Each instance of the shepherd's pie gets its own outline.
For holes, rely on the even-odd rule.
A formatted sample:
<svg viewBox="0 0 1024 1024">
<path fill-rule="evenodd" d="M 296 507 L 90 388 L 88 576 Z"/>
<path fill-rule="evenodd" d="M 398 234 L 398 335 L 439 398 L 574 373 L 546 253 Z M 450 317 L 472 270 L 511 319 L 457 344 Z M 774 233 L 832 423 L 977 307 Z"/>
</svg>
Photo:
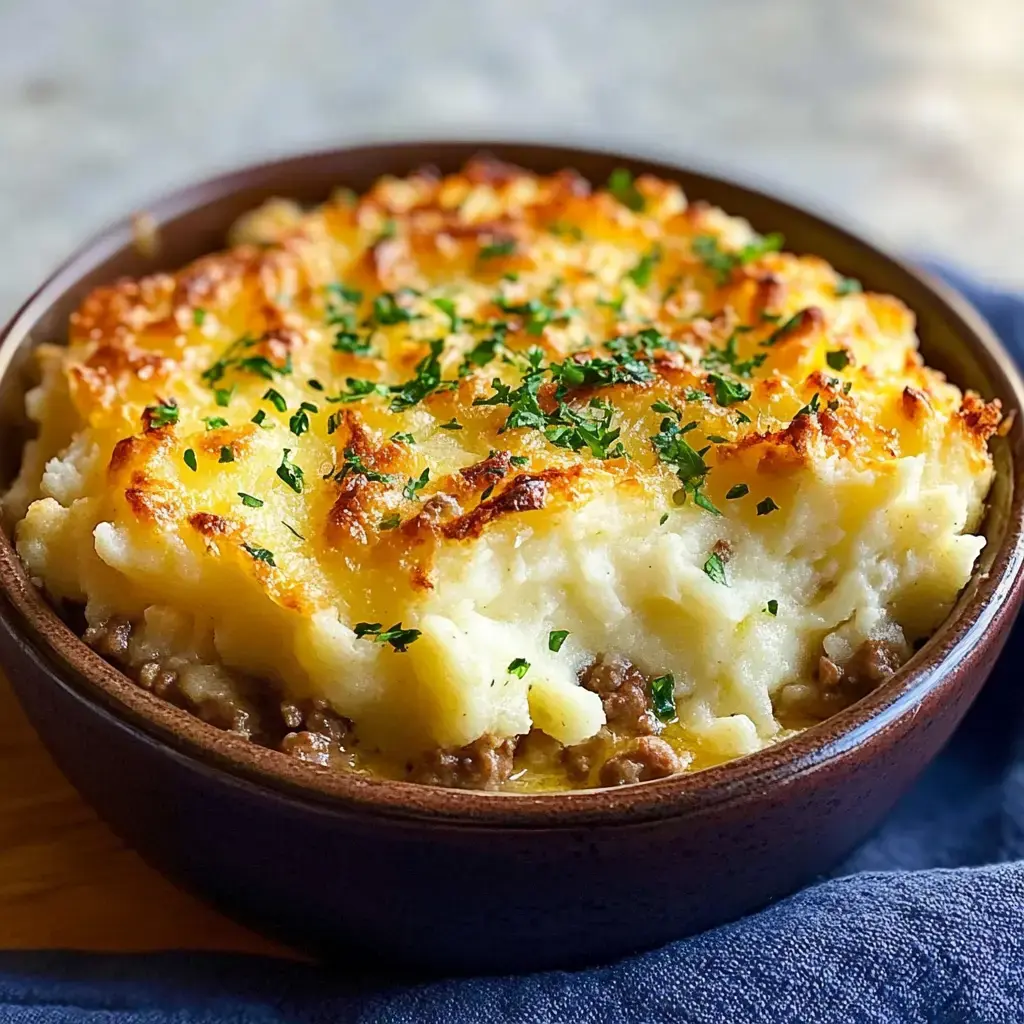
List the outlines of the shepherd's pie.
<svg viewBox="0 0 1024 1024">
<path fill-rule="evenodd" d="M 987 441 L 1000 425 L 999 405 L 961 391 L 920 359 L 912 312 L 896 298 L 867 292 L 819 258 L 785 252 L 783 239 L 685 196 L 675 183 L 618 171 L 599 189 L 569 171 L 545 177 L 482 158 L 455 174 L 382 178 L 361 198 L 346 190 L 311 211 L 278 199 L 239 221 L 227 248 L 176 271 L 97 288 L 71 318 L 68 344 L 40 346 L 41 382 L 27 396 L 28 415 L 39 425 L 5 505 L 27 572 L 64 609 L 84 608 L 84 638 L 145 687 L 215 724 L 322 766 L 437 784 L 521 791 L 630 783 L 706 766 L 758 750 L 855 700 L 892 673 L 949 612 L 985 541 L 977 533 L 993 471 Z"/>
</svg>

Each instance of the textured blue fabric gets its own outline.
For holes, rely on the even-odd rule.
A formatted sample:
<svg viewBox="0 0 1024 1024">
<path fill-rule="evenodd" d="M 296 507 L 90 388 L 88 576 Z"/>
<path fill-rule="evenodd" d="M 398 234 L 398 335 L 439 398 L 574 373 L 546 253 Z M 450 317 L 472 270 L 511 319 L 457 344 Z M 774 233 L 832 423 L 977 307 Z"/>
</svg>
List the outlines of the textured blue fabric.
<svg viewBox="0 0 1024 1024">
<path fill-rule="evenodd" d="M 835 875 L 748 918 L 615 965 L 588 971 L 387 986 L 325 974 L 313 967 L 254 958 L 183 953 L 129 956 L 86 955 L 63 952 L 0 954 L 0 1022 L 112 1024 L 347 1021 L 418 1022 L 640 1022 L 674 1021 L 725 1024 L 736 1022 L 1024 1022 L 1024 701 L 1015 658 L 1024 651 L 1024 623 L 1020 624 L 984 693 L 946 749 L 882 827 Z M 1024 301 L 946 274 L 975 301 L 1018 356 L 1024 360 Z"/>
</svg>

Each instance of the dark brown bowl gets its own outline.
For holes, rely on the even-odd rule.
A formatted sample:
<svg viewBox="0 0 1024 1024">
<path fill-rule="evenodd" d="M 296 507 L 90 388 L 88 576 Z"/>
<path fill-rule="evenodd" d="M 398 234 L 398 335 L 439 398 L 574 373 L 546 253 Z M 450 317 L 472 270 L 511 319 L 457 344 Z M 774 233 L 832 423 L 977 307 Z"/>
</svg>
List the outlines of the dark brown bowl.
<svg viewBox="0 0 1024 1024">
<path fill-rule="evenodd" d="M 1000 400 L 1017 417 L 1007 437 L 993 442 L 997 471 L 984 530 L 989 545 L 950 618 L 898 674 L 848 710 L 769 749 L 700 773 L 616 789 L 533 796 L 456 791 L 365 778 L 311 766 L 217 730 L 142 690 L 84 646 L 30 585 L 7 538 L 0 538 L 0 657 L 33 723 L 70 779 L 120 834 L 165 872 L 240 918 L 301 947 L 329 955 L 370 952 L 378 964 L 411 963 L 442 970 L 500 971 L 595 962 L 654 945 L 731 919 L 784 895 L 835 864 L 873 829 L 946 741 L 987 678 L 1021 602 L 1024 443 L 1021 380 L 1005 351 L 977 314 L 962 300 L 836 226 L 766 194 L 675 166 L 611 153 L 527 144 L 425 142 L 323 152 L 257 166 L 188 188 L 150 207 L 162 240 L 157 257 L 145 257 L 133 247 L 131 221 L 123 220 L 77 253 L 27 302 L 4 331 L 0 357 L 0 485 L 6 486 L 15 471 L 22 438 L 26 356 L 37 341 L 63 338 L 68 315 L 90 289 L 113 278 L 172 268 L 221 245 L 236 216 L 274 194 L 319 201 L 340 183 L 361 190 L 383 173 L 403 174 L 427 163 L 452 171 L 481 149 L 543 173 L 569 166 L 600 182 L 618 165 L 679 181 L 692 199 L 704 199 L 751 220 L 761 230 L 782 230 L 793 251 L 818 253 L 871 289 L 893 292 L 917 312 L 924 357 L 958 383 Z"/>
</svg>

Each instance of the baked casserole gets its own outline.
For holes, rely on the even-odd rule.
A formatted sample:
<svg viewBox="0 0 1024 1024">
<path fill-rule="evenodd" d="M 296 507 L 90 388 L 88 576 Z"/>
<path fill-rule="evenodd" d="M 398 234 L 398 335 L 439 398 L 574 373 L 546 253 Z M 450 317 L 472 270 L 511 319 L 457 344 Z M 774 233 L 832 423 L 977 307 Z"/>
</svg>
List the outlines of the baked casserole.
<svg viewBox="0 0 1024 1024">
<path fill-rule="evenodd" d="M 426 171 L 379 181 L 362 197 L 343 190 L 315 210 L 276 200 L 241 219 L 228 248 L 172 273 L 116 282 L 93 292 L 71 319 L 68 344 L 39 347 L 41 382 L 27 396 L 28 415 L 39 426 L 4 506 L 29 575 L 81 625 L 85 639 L 148 689 L 217 725 L 320 766 L 435 784 L 523 792 L 626 784 L 694 770 L 753 752 L 849 705 L 894 672 L 948 614 L 985 541 L 977 532 L 993 472 L 987 441 L 1000 427 L 999 405 L 961 391 L 920 359 L 912 312 L 893 296 L 869 293 L 816 257 L 785 252 L 783 239 L 686 197 L 674 183 L 619 171 L 600 189 L 570 171 L 544 177 L 482 157 L 449 177 Z"/>
</svg>

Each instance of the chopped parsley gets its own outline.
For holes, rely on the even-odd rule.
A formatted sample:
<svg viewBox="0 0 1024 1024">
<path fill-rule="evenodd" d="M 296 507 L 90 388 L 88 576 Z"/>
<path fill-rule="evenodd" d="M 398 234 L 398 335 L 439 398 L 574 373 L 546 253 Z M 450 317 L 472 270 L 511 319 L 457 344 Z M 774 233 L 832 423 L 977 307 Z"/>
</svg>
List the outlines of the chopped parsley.
<svg viewBox="0 0 1024 1024">
<path fill-rule="evenodd" d="M 179 419 L 179 407 L 173 398 L 157 404 L 145 407 L 143 411 L 143 417 L 147 425 L 147 429 L 153 430 L 177 424 Z"/>
<path fill-rule="evenodd" d="M 336 351 L 354 355 L 367 355 L 373 352 L 369 336 L 362 336 L 354 331 L 339 330 L 336 335 L 331 347 Z"/>
<path fill-rule="evenodd" d="M 250 555 L 254 560 L 263 562 L 272 567 L 276 567 L 276 563 L 272 552 L 265 548 L 252 546 L 247 543 L 243 543 L 243 547 Z"/>
<path fill-rule="evenodd" d="M 758 516 L 766 515 L 780 508 L 770 496 L 758 502 L 756 508 Z"/>
<path fill-rule="evenodd" d="M 266 419 L 266 411 L 260 408 L 251 419 L 251 422 L 259 426 L 263 426 Z"/>
<path fill-rule="evenodd" d="M 283 449 L 282 461 L 277 470 L 277 476 L 293 490 L 297 493 L 302 493 L 303 489 L 303 472 L 299 467 L 290 461 L 289 456 L 292 449 Z"/>
<path fill-rule="evenodd" d="M 363 293 L 359 290 L 340 283 L 332 283 L 325 286 L 324 290 L 331 305 L 356 305 L 363 299 Z M 328 317 L 332 316 L 329 310 Z M 328 319 L 329 323 L 333 321 Z"/>
<path fill-rule="evenodd" d="M 264 503 L 261 499 L 244 492 L 237 492 L 243 503 L 246 507 L 255 508 L 263 507 Z"/>
<path fill-rule="evenodd" d="M 503 312 L 525 316 L 525 328 L 528 334 L 535 336 L 541 335 L 548 324 L 566 323 L 572 316 L 576 314 L 576 310 L 570 309 L 561 310 L 553 307 L 536 298 L 529 300 L 525 303 L 517 304 L 511 303 L 502 296 L 495 298 L 495 303 Z"/>
<path fill-rule="evenodd" d="M 569 634 L 569 630 L 554 630 L 549 632 L 548 643 L 549 650 L 556 653 L 560 651 Z"/>
<path fill-rule="evenodd" d="M 429 468 L 425 468 L 418 478 L 410 477 L 405 485 L 403 489 L 403 496 L 408 500 L 417 500 L 417 494 L 428 484 L 430 473 Z"/>
<path fill-rule="evenodd" d="M 405 652 L 410 644 L 421 636 L 420 630 L 403 628 L 402 623 L 398 622 L 386 630 L 382 629 L 381 623 L 359 622 L 354 627 L 354 631 L 357 638 L 366 639 L 379 644 L 389 644 L 398 653 Z"/>
<path fill-rule="evenodd" d="M 721 285 L 727 282 L 735 269 L 754 261 L 767 253 L 777 251 L 783 246 L 784 238 L 780 233 L 773 233 L 766 236 L 757 236 L 738 251 L 730 251 L 721 248 L 719 239 L 710 235 L 697 236 L 693 241 L 692 248 L 695 256 L 710 270 L 716 275 L 717 282 Z"/>
<path fill-rule="evenodd" d="M 314 390 L 322 392 L 325 390 L 324 385 L 317 379 L 309 379 L 307 382 L 308 386 Z"/>
<path fill-rule="evenodd" d="M 735 381 L 716 373 L 708 373 L 708 380 L 714 385 L 716 401 L 719 405 L 725 407 L 741 401 L 745 401 L 751 397 L 751 389 L 738 381 Z"/>
<path fill-rule="evenodd" d="M 455 302 L 452 299 L 441 297 L 431 300 L 433 305 L 448 317 L 451 331 L 456 332 L 460 330 L 462 326 L 462 318 L 457 314 Z"/>
<path fill-rule="evenodd" d="M 283 396 L 274 388 L 270 388 L 262 396 L 263 400 L 270 401 L 279 412 L 285 412 L 287 409 L 287 403 Z"/>
<path fill-rule="evenodd" d="M 659 519 L 659 526 L 664 525 L 668 521 L 669 517 L 669 513 L 665 512 Z"/>
<path fill-rule="evenodd" d="M 510 662 L 507 668 L 508 672 L 520 679 L 524 678 L 530 667 L 530 663 L 523 658 L 517 657 Z"/>
<path fill-rule="evenodd" d="M 527 465 L 529 461 L 528 457 L 519 455 L 514 455 L 510 457 L 510 464 L 520 467 Z"/>
<path fill-rule="evenodd" d="M 445 423 L 439 425 L 440 429 L 456 431 L 454 430 L 462 430 L 463 428 L 462 424 L 457 421 L 454 417 Z"/>
<path fill-rule="evenodd" d="M 378 524 L 378 528 L 382 531 L 388 531 L 397 528 L 401 523 L 401 518 L 398 513 L 394 513 L 381 519 Z"/>
<path fill-rule="evenodd" d="M 212 386 L 219 382 L 230 369 L 251 373 L 272 381 L 276 375 L 287 375 L 292 373 L 291 357 L 289 353 L 284 364 L 278 365 L 261 355 L 249 356 L 241 354 L 259 343 L 259 339 L 247 335 L 237 339 L 228 346 L 223 355 L 201 374 L 203 381 Z M 218 404 L 228 404 L 221 401 L 218 392 Z"/>
<path fill-rule="evenodd" d="M 387 396 L 390 392 L 389 386 L 368 380 L 348 377 L 345 382 L 348 390 L 333 396 L 327 396 L 326 401 L 333 403 L 348 403 L 361 400 L 371 395 Z"/>
<path fill-rule="evenodd" d="M 764 340 L 759 344 L 763 347 L 772 347 L 796 328 L 802 324 L 805 311 L 801 310 L 788 319 Z"/>
<path fill-rule="evenodd" d="M 610 175 L 607 184 L 607 190 L 618 202 L 635 212 L 642 212 L 645 207 L 645 199 L 637 187 L 632 174 L 627 168 L 616 168 Z"/>
<path fill-rule="evenodd" d="M 396 479 L 393 475 L 381 473 L 366 466 L 360 454 L 353 447 L 347 447 L 343 454 L 343 463 L 341 469 L 333 474 L 336 481 L 340 483 L 350 475 L 361 475 L 369 481 L 390 484 Z"/>
<path fill-rule="evenodd" d="M 515 239 L 504 239 L 481 247 L 478 255 L 480 260 L 486 260 L 508 256 L 516 253 L 517 243 Z"/>
<path fill-rule="evenodd" d="M 206 312 L 203 308 L 198 308 L 193 309 L 193 324 L 197 327 L 202 327 L 206 317 Z"/>
<path fill-rule="evenodd" d="M 767 603 L 765 610 L 767 613 L 773 616 L 777 616 L 779 606 L 779 602 L 775 599 L 770 599 Z"/>
<path fill-rule="evenodd" d="M 371 349 L 369 336 L 360 336 L 356 330 L 356 318 L 355 307 L 362 301 L 362 292 L 339 283 L 326 286 L 325 291 L 328 298 L 326 321 L 328 325 L 337 329 L 332 349 L 351 354 L 368 354 Z"/>
<path fill-rule="evenodd" d="M 803 415 L 812 415 L 817 413 L 820 409 L 820 396 L 818 392 L 815 392 L 810 402 L 800 408 L 793 418 L 795 419 Z"/>
<path fill-rule="evenodd" d="M 712 553 L 703 565 L 703 572 L 714 582 L 725 586 L 729 586 L 726 576 L 724 563 L 718 554 Z"/>
<path fill-rule="evenodd" d="M 729 370 L 737 376 L 747 378 L 751 377 L 754 371 L 764 363 L 767 358 L 767 353 L 759 353 L 746 360 L 739 359 L 737 348 L 737 334 L 733 333 L 721 348 L 711 346 L 701 359 L 702 366 L 707 369 Z"/>
<path fill-rule="evenodd" d="M 562 222 L 552 222 L 548 227 L 549 232 L 559 237 L 567 238 L 574 241 L 580 241 L 583 237 L 583 231 L 578 225 Z"/>
<path fill-rule="evenodd" d="M 644 255 L 631 270 L 627 272 L 626 277 L 633 281 L 637 286 L 643 288 L 650 284 L 654 268 L 661 258 L 661 250 L 656 248 Z"/>
<path fill-rule="evenodd" d="M 463 377 L 477 368 L 487 365 L 499 354 L 499 350 L 503 348 L 505 340 L 505 324 L 496 325 L 495 332 L 492 336 L 481 340 L 465 354 L 458 370 L 458 377 Z"/>
<path fill-rule="evenodd" d="M 374 325 L 386 326 L 411 321 L 417 316 L 398 301 L 400 297 L 416 294 L 409 289 L 402 289 L 397 293 L 383 292 L 374 299 L 370 323 Z"/>
<path fill-rule="evenodd" d="M 183 456 L 183 460 L 188 467 L 195 473 L 197 470 L 197 457 L 195 452 L 191 447 L 185 450 Z"/>
<path fill-rule="evenodd" d="M 212 416 L 208 417 L 204 417 L 203 420 L 207 430 L 211 430 L 223 428 L 228 426 L 228 421 L 222 417 L 218 416 Z"/>
<path fill-rule="evenodd" d="M 675 697 L 675 681 L 672 673 L 668 673 L 652 679 L 650 684 L 652 705 L 656 717 L 663 723 L 667 724 L 677 720 Z"/>
<path fill-rule="evenodd" d="M 741 498 L 745 496 L 749 493 L 749 488 L 747 484 L 743 483 L 739 483 L 730 488 L 726 495 L 726 500 L 733 500 Z"/>
<path fill-rule="evenodd" d="M 413 434 L 406 432 L 396 432 L 391 435 L 390 440 L 396 442 L 402 442 L 411 445 L 416 443 Z"/>
<path fill-rule="evenodd" d="M 218 462 L 222 464 L 227 463 L 235 462 L 235 456 L 232 447 L 228 445 L 223 445 L 220 449 Z"/>
<path fill-rule="evenodd" d="M 305 541 L 306 538 L 301 534 L 292 526 L 286 521 L 282 520 L 281 523 L 284 526 L 297 538 L 301 540 Z"/>
<path fill-rule="evenodd" d="M 845 348 L 833 351 L 826 352 L 826 361 L 830 368 L 836 371 L 841 371 L 849 365 L 850 359 L 849 354 Z"/>
<path fill-rule="evenodd" d="M 680 426 L 678 419 L 666 417 L 662 420 L 659 432 L 651 437 L 652 444 L 660 459 L 674 470 L 682 486 L 674 496 L 675 503 L 683 505 L 688 497 L 698 506 L 715 515 L 722 514 L 703 492 L 708 468 L 703 457 L 707 450 L 694 450 L 685 439 L 684 435 L 693 425 Z"/>
<path fill-rule="evenodd" d="M 551 415 L 544 432 L 549 442 L 556 446 L 577 451 L 588 448 L 593 456 L 603 460 L 627 457 L 620 439 L 620 429 L 610 427 L 615 410 L 611 404 L 600 399 L 592 399 L 588 406 L 590 413 L 577 411 L 564 402 L 560 402 L 556 412 Z"/>
<path fill-rule="evenodd" d="M 297 436 L 299 436 L 308 431 L 310 426 L 309 416 L 309 412 L 316 413 L 319 411 L 315 404 L 308 402 L 302 402 L 299 409 L 290 417 L 289 424 L 290 431 Z"/>
<path fill-rule="evenodd" d="M 441 383 L 441 371 L 439 357 L 444 347 L 444 339 L 438 339 L 430 342 L 430 352 L 415 366 L 415 376 L 391 391 L 395 392 L 388 408 L 393 412 L 400 411 L 415 405 L 437 389 Z"/>
<path fill-rule="evenodd" d="M 234 393 L 235 388 L 233 384 L 230 388 L 217 388 L 214 392 L 216 404 L 220 407 L 227 407 L 229 404 Z"/>
<path fill-rule="evenodd" d="M 860 281 L 854 278 L 840 276 L 835 286 L 835 295 L 838 297 L 843 297 L 848 295 L 862 292 L 863 287 Z"/>
</svg>

